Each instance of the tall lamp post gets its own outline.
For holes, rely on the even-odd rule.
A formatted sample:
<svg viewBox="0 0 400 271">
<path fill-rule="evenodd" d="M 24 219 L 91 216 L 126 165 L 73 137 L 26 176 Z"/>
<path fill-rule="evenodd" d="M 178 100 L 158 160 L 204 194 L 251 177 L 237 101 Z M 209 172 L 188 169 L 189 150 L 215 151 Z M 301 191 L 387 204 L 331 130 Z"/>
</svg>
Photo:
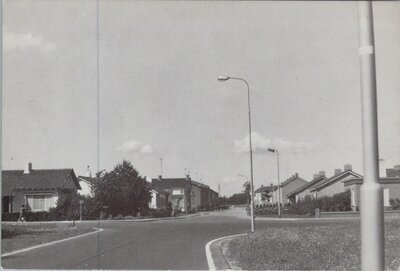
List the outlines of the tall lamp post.
<svg viewBox="0 0 400 271">
<path fill-rule="evenodd" d="M 281 195 L 280 180 L 279 163 L 279 151 L 277 149 L 269 148 L 267 149 L 269 150 L 267 151 L 272 152 L 277 154 L 277 168 L 278 186 L 278 215 L 280 219 L 281 217 Z"/>
<path fill-rule="evenodd" d="M 362 106 L 363 154 L 364 178 L 360 193 L 361 206 L 360 213 L 361 221 L 360 225 L 361 231 L 361 271 L 374 270 L 379 271 L 385 269 L 384 222 L 383 199 L 382 188 L 379 182 L 379 158 L 378 135 L 377 101 L 376 80 L 373 16 L 373 12 L 372 1 L 358 1 L 359 23 L 359 41 L 360 45 L 359 49 L 360 67 L 361 95 Z"/>
<path fill-rule="evenodd" d="M 223 76 L 219 76 L 217 80 L 222 82 L 230 79 L 243 81 L 246 85 L 247 86 L 248 100 L 248 112 L 249 132 L 249 141 L 250 161 L 250 165 L 251 175 L 250 182 L 251 202 L 250 206 L 251 210 L 251 232 L 255 232 L 255 226 L 254 205 L 254 195 L 253 174 L 253 164 L 252 151 L 252 147 L 251 124 L 251 120 L 250 99 L 250 91 L 248 82 L 244 79 L 240 78 L 227 76 Z"/>
</svg>

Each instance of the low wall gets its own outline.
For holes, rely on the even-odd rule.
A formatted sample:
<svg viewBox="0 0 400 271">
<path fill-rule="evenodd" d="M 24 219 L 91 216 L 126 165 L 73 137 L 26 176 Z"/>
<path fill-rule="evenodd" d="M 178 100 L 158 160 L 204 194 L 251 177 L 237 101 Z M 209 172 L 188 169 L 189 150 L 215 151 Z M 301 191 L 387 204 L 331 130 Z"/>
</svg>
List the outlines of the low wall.
<svg viewBox="0 0 400 271">
<path fill-rule="evenodd" d="M 320 212 L 320 216 L 318 217 L 358 217 L 360 216 L 360 212 L 359 211 L 353 212 L 355 211 L 346 211 L 342 212 Z M 384 212 L 384 216 L 387 217 L 400 217 L 400 210 L 385 210 Z"/>
</svg>

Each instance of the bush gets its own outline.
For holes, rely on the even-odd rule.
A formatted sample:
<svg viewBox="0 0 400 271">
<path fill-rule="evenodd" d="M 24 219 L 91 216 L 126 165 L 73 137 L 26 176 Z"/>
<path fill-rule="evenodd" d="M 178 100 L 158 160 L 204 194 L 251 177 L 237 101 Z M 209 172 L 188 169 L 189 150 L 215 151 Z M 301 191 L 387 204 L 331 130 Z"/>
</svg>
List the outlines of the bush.
<svg viewBox="0 0 400 271">
<path fill-rule="evenodd" d="M 350 190 L 345 192 L 336 194 L 330 197 L 326 196 L 312 200 L 311 196 L 307 196 L 303 199 L 299 201 L 288 206 L 287 212 L 293 214 L 308 215 L 312 216 L 317 208 L 321 211 L 329 212 L 336 211 L 352 211 L 351 204 L 351 199 Z"/>
<path fill-rule="evenodd" d="M 17 221 L 19 217 L 19 213 L 2 213 L 2 221 Z"/>
<path fill-rule="evenodd" d="M 165 209 L 149 209 L 148 214 L 148 216 L 156 218 L 164 217 L 168 217 L 171 216 L 171 210 Z"/>
<path fill-rule="evenodd" d="M 390 199 L 389 202 L 392 209 L 400 209 L 400 199 L 398 198 L 394 199 Z"/>
</svg>

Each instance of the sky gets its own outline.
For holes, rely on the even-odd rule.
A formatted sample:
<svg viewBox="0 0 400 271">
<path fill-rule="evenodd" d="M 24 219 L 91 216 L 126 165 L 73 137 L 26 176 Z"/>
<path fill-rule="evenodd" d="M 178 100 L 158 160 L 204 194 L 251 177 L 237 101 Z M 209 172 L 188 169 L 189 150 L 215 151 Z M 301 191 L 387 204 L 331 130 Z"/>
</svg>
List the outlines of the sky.
<svg viewBox="0 0 400 271">
<path fill-rule="evenodd" d="M 250 85 L 254 178 L 255 188 L 277 182 L 276 155 L 265 150 L 270 147 L 280 150 L 280 174 L 281 182 L 296 173 L 309 182 L 314 174 L 323 169 L 328 177 L 338 168 L 350 163 L 355 171 L 362 174 L 362 135 L 357 2 L 281 1 L 252 2 L 228 1 L 99 1 L 99 84 L 97 93 L 97 48 L 96 1 L 22 1 L 5 0 L 3 31 L 3 129 L 2 156 L 4 169 L 23 169 L 26 162 L 31 162 L 34 169 L 59 168 L 73 168 L 77 175 L 83 175 L 88 164 L 95 173 L 98 157 L 100 169 L 110 170 L 124 159 L 130 160 L 142 176 L 155 179 L 161 172 L 160 158 L 163 159 L 162 177 L 184 177 L 188 169 L 193 180 L 202 182 L 224 195 L 241 192 L 243 184 L 250 175 L 248 115 L 246 85 L 239 80 L 217 81 L 218 75 L 227 75 L 246 79 Z M 400 163 L 400 4 L 394 1 L 374 3 L 379 134 L 380 174 L 385 176 L 385 169 Z M 96 149 L 98 127 L 100 150 Z M 97 128 L 97 111 L 101 117 Z"/>
</svg>

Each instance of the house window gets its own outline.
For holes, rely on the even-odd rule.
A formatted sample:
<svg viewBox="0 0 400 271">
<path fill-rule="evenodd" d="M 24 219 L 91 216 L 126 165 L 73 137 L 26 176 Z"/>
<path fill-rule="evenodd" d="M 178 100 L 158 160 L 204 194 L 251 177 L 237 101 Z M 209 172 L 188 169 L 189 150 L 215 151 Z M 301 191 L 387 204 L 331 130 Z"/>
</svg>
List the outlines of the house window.
<svg viewBox="0 0 400 271">
<path fill-rule="evenodd" d="M 388 207 L 390 206 L 389 195 L 389 188 L 385 188 L 383 189 L 384 203 L 384 207 Z"/>
<path fill-rule="evenodd" d="M 48 210 L 56 205 L 53 199 L 52 195 L 27 195 L 26 198 L 26 202 L 27 208 L 28 208 L 32 211 L 48 211 Z"/>
<path fill-rule="evenodd" d="M 182 195 L 183 193 L 183 189 L 173 189 L 172 194 L 173 195 Z"/>
</svg>

